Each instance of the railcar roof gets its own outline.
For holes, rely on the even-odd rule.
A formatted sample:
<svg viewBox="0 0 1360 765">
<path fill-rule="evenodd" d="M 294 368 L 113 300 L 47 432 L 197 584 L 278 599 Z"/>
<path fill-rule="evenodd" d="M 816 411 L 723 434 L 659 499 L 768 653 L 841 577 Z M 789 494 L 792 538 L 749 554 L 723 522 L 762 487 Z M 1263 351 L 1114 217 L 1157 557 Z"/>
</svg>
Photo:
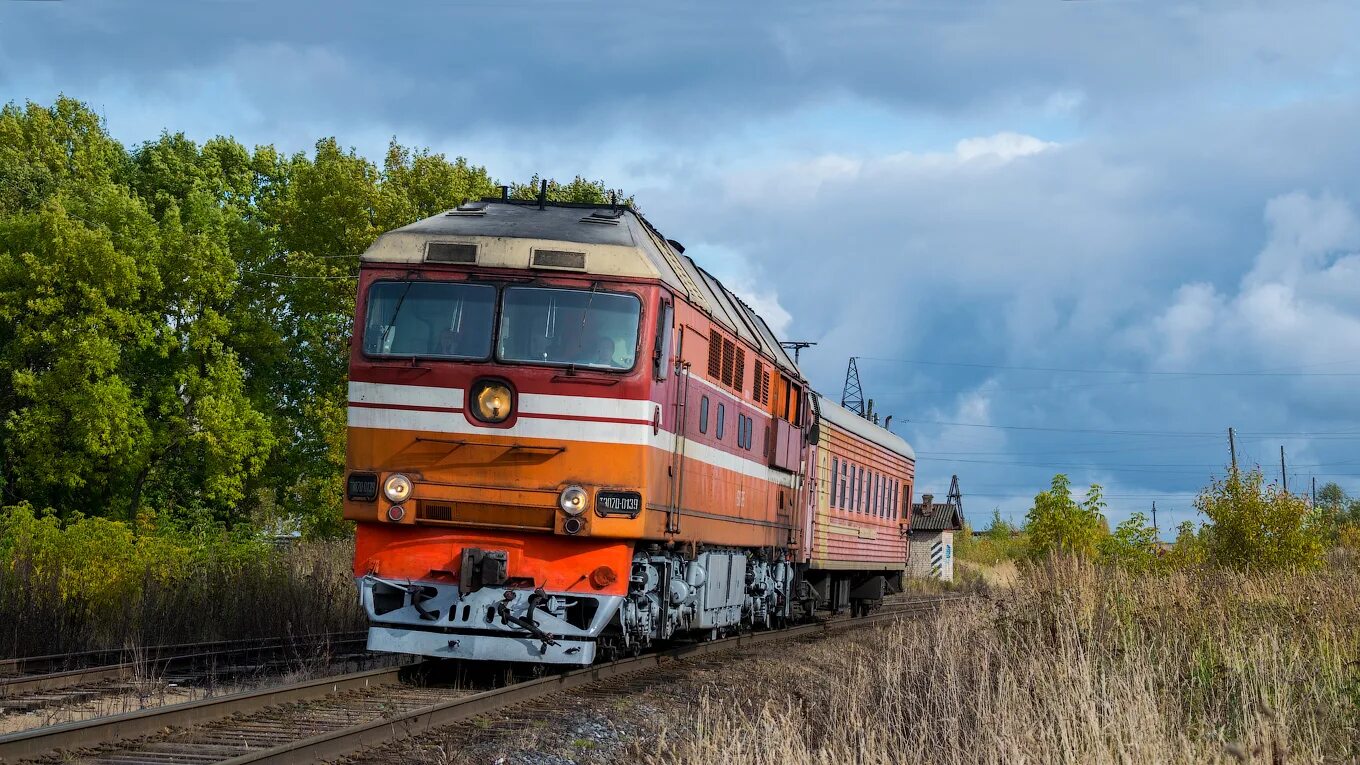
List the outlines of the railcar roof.
<svg viewBox="0 0 1360 765">
<path fill-rule="evenodd" d="M 911 460 L 915 460 L 914 450 L 906 440 L 886 429 L 846 409 L 824 395 L 817 394 L 820 413 L 822 418 L 839 427 Z"/>
<path fill-rule="evenodd" d="M 622 206 L 547 202 L 541 210 L 536 201 L 491 199 L 467 204 L 380 235 L 360 259 L 373 263 L 424 263 L 426 243 L 444 241 L 487 244 L 479 249 L 478 262 L 497 266 L 527 268 L 531 249 L 539 243 L 565 242 L 587 246 L 587 272 L 659 279 L 706 312 L 720 325 L 759 349 L 786 372 L 802 381 L 802 373 L 766 323 L 755 311 L 676 247 L 635 210 Z M 512 244 L 516 240 L 528 240 L 528 246 Z"/>
</svg>

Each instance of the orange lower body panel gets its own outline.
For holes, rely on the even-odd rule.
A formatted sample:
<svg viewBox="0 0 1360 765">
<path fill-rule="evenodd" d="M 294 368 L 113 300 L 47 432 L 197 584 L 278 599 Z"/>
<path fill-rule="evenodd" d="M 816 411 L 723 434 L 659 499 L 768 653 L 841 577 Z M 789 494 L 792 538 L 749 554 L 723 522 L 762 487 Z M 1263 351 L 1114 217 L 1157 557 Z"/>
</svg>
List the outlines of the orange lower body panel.
<svg viewBox="0 0 1360 765">
<path fill-rule="evenodd" d="M 425 581 L 456 581 L 461 553 L 464 548 L 504 550 L 508 552 L 508 577 L 532 579 L 535 585 L 551 592 L 577 592 L 607 595 L 624 595 L 627 591 L 633 551 L 631 542 L 610 539 L 568 538 L 540 534 L 498 533 L 470 533 L 462 530 L 375 523 L 358 523 L 356 531 L 354 575 L 370 573 L 386 578 Z M 612 576 L 596 572 L 603 568 L 608 569 Z"/>
</svg>

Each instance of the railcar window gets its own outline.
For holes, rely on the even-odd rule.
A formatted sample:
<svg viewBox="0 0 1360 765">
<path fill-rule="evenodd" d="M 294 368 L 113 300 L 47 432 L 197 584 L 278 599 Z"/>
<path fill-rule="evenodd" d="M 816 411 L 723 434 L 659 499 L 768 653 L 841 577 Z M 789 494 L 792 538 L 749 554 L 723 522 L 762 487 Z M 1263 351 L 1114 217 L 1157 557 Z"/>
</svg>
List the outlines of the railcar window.
<svg viewBox="0 0 1360 765">
<path fill-rule="evenodd" d="M 881 483 L 880 485 L 881 476 L 876 473 L 872 475 L 872 491 L 871 495 L 872 499 L 872 513 L 876 516 L 880 515 Z"/>
<path fill-rule="evenodd" d="M 699 409 L 699 433 L 706 434 L 708 430 L 709 398 L 706 396 L 702 396 Z"/>
<path fill-rule="evenodd" d="M 846 471 L 850 469 L 850 463 L 840 463 L 840 509 L 846 509 Z"/>
<path fill-rule="evenodd" d="M 380 281 L 371 285 L 368 292 L 363 342 L 364 352 L 370 355 L 409 356 L 436 358 L 485 359 L 490 356 L 496 289 L 489 285 L 447 282 Z"/>
<path fill-rule="evenodd" d="M 839 479 L 839 459 L 833 456 L 831 466 L 831 478 L 829 490 L 829 506 L 833 508 L 837 507 L 837 483 Z"/>
<path fill-rule="evenodd" d="M 497 353 L 501 360 L 561 366 L 577 366 L 619 370 L 631 369 L 634 365 L 639 327 L 641 302 L 636 296 L 616 293 L 548 288 L 511 287 L 505 290 L 502 302 L 502 314 Z"/>
<path fill-rule="evenodd" d="M 716 420 L 716 437 L 719 441 L 723 438 L 725 427 L 725 406 L 723 403 L 719 403 L 717 407 Z"/>
</svg>

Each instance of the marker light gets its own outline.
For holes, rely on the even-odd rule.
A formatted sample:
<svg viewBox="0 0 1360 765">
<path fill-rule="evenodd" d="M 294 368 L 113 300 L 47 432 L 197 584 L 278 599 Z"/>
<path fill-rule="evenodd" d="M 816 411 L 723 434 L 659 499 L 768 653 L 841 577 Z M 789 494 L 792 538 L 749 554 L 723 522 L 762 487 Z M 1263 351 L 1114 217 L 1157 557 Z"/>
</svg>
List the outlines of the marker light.
<svg viewBox="0 0 1360 765">
<path fill-rule="evenodd" d="M 393 505 L 387 511 L 387 519 L 393 522 L 399 522 L 403 520 L 406 511 L 403 506 L 397 505 Z"/>
<path fill-rule="evenodd" d="M 494 424 L 503 422 L 510 417 L 513 407 L 513 394 L 509 387 L 503 383 L 494 381 L 481 381 L 472 388 L 472 405 L 471 412 L 480 421 Z"/>
<path fill-rule="evenodd" d="M 388 477 L 384 484 L 384 493 L 387 499 L 394 503 L 400 503 L 405 501 L 411 496 L 412 490 L 412 483 L 410 479 L 403 474 L 397 473 Z"/>
<path fill-rule="evenodd" d="M 588 496 L 586 491 L 581 486 L 569 486 L 562 491 L 559 497 L 559 505 L 564 512 L 572 516 L 580 515 L 586 508 Z"/>
</svg>

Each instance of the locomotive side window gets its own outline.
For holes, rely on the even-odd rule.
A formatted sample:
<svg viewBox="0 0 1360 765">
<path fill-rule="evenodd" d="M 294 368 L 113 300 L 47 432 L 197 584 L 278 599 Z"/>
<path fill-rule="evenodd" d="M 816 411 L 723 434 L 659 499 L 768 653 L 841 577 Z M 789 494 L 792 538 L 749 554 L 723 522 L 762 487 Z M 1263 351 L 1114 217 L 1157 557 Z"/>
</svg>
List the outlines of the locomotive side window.
<svg viewBox="0 0 1360 765">
<path fill-rule="evenodd" d="M 639 326 L 641 303 L 636 296 L 626 294 L 550 288 L 510 287 L 504 291 L 497 355 L 501 360 L 563 366 L 578 366 L 627 371 L 634 366 Z"/>
<path fill-rule="evenodd" d="M 716 420 L 716 429 L 715 436 L 719 441 L 723 438 L 725 426 L 725 407 L 723 403 L 719 403 L 717 407 Z"/>
<path fill-rule="evenodd" d="M 706 396 L 702 396 L 699 409 L 699 433 L 706 434 L 708 430 L 709 398 Z"/>
<path fill-rule="evenodd" d="M 480 360 L 490 357 L 496 289 L 491 285 L 443 282 L 379 281 L 369 287 L 363 341 L 364 352 L 370 355 L 407 356 Z"/>
</svg>

